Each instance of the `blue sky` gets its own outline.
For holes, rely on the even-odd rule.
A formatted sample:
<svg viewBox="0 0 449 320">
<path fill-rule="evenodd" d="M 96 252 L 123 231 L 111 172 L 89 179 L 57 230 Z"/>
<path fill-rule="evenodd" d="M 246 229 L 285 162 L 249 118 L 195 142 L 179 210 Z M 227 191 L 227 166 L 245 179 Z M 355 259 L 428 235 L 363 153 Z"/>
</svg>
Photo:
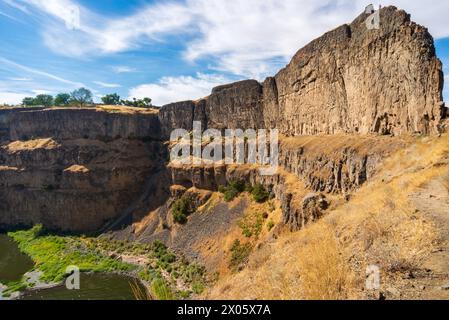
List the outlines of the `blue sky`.
<svg viewBox="0 0 449 320">
<path fill-rule="evenodd" d="M 44 93 L 69 92 L 81 86 L 91 89 L 98 100 L 104 94 L 117 92 L 124 98 L 149 96 L 159 105 L 179 100 L 199 98 L 208 95 L 212 87 L 235 80 L 250 78 L 261 80 L 268 75 L 272 75 L 287 63 L 295 52 L 309 41 L 340 24 L 352 21 L 363 9 L 368 2 L 360 0 L 283 0 L 187 0 L 183 1 L 129 0 L 0 0 L 0 103 L 19 103 L 24 97 Z M 392 0 L 382 1 L 382 5 L 393 4 L 405 9 L 412 14 L 412 19 L 427 26 L 436 39 L 438 53 L 449 75 L 449 30 L 446 17 L 449 12 L 449 0 L 433 1 L 431 6 L 422 1 Z M 445 98 L 449 98 L 449 92 L 445 89 Z"/>
</svg>

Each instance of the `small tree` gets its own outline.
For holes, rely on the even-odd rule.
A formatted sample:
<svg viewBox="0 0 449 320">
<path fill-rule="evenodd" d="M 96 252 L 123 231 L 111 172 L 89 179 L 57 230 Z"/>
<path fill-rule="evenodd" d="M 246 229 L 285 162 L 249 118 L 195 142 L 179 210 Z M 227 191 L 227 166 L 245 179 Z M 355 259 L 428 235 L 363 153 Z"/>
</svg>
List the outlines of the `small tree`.
<svg viewBox="0 0 449 320">
<path fill-rule="evenodd" d="M 77 90 L 76 90 L 71 93 L 71 98 L 73 102 L 77 104 L 81 107 L 85 106 L 86 104 L 93 103 L 93 96 L 91 91 L 85 88 L 81 88 Z"/>
<path fill-rule="evenodd" d="M 259 183 L 253 187 L 252 194 L 254 200 L 259 203 L 262 203 L 269 199 L 270 194 L 269 193 L 264 187 L 264 186 Z"/>
<path fill-rule="evenodd" d="M 31 106 L 35 105 L 34 100 L 35 99 L 31 97 L 27 97 L 23 99 L 22 104 L 25 106 Z"/>
<path fill-rule="evenodd" d="M 151 108 L 153 106 L 152 103 L 152 99 L 147 97 L 143 98 L 145 99 L 140 100 L 141 107 L 146 108 Z"/>
<path fill-rule="evenodd" d="M 151 98 L 146 97 L 146 98 L 141 99 L 133 98 L 133 100 L 121 100 L 121 104 L 127 106 L 139 108 L 151 108 L 153 107 Z"/>
<path fill-rule="evenodd" d="M 53 96 L 44 94 L 40 94 L 39 96 L 38 94 L 34 100 L 34 104 L 37 105 L 41 105 L 47 107 L 48 107 L 52 106 L 54 101 Z"/>
<path fill-rule="evenodd" d="M 71 95 L 66 93 L 61 93 L 57 95 L 54 100 L 54 105 L 57 106 L 65 106 L 70 104 L 71 99 Z"/>
<path fill-rule="evenodd" d="M 120 105 L 121 100 L 119 95 L 115 93 L 113 94 L 109 94 L 101 98 L 103 104 L 108 105 Z"/>
</svg>

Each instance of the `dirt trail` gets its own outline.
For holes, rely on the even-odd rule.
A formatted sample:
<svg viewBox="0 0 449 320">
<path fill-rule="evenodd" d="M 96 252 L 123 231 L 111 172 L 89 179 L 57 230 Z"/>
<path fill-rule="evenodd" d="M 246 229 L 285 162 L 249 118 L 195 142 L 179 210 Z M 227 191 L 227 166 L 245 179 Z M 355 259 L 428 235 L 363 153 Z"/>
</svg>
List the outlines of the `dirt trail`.
<svg viewBox="0 0 449 320">
<path fill-rule="evenodd" d="M 434 222 L 440 232 L 440 241 L 437 249 L 428 258 L 424 263 L 424 272 L 410 280 L 412 287 L 419 289 L 417 298 L 424 299 L 449 299 L 449 192 L 443 183 L 441 178 L 437 178 L 421 188 L 415 194 L 411 195 L 411 199 L 417 209 Z"/>
</svg>

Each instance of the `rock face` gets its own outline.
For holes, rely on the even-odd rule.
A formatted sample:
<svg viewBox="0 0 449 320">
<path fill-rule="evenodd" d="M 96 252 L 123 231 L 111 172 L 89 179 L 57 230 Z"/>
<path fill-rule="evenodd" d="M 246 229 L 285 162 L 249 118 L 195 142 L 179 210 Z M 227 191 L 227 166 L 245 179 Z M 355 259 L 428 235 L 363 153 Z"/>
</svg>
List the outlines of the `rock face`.
<svg viewBox="0 0 449 320">
<path fill-rule="evenodd" d="M 239 82 L 215 88 L 210 96 L 200 102 L 206 106 L 196 108 L 197 118 L 206 119 L 207 127 L 216 129 L 229 128 L 277 128 L 287 136 L 346 133 L 357 134 L 375 133 L 379 134 L 436 133 L 437 127 L 446 115 L 442 97 L 443 81 L 442 65 L 436 56 L 433 39 L 427 29 L 412 22 L 408 14 L 393 7 L 387 7 L 380 10 L 380 29 L 369 30 L 365 22 L 369 15 L 364 13 L 352 22 L 327 33 L 298 51 L 289 64 L 275 76 L 267 78 L 262 85 L 253 80 Z M 184 110 L 171 117 L 184 120 Z M 173 109 L 171 104 L 167 109 Z"/>
<path fill-rule="evenodd" d="M 159 141 L 151 141 L 159 136 L 159 127 L 153 127 L 158 115 L 113 113 L 82 109 L 84 110 L 51 110 L 17 111 L 0 113 L 1 125 L 5 128 L 0 147 L 0 226 L 30 226 L 41 222 L 48 228 L 63 231 L 94 232 L 119 215 L 139 196 L 147 180 L 160 166 L 164 157 L 164 147 Z"/>
<path fill-rule="evenodd" d="M 442 64 L 436 57 L 433 39 L 426 29 L 410 21 L 409 15 L 392 7 L 381 9 L 380 16 L 381 26 L 379 30 L 368 30 L 365 24 L 367 15 L 363 14 L 350 24 L 339 27 L 311 43 L 297 53 L 287 67 L 279 72 L 275 77 L 280 113 L 280 129 L 285 133 L 291 135 L 332 134 L 341 132 L 352 133 L 362 133 L 399 134 L 409 132 L 419 132 L 427 134 L 433 132 L 444 114 L 441 106 L 443 85 Z"/>
<path fill-rule="evenodd" d="M 35 109 L 28 109 L 0 110 L 0 141 L 28 140 L 34 138 L 46 138 L 51 137 L 55 139 L 83 139 L 110 140 L 121 138 L 161 140 L 160 124 L 159 123 L 157 113 L 151 112 L 131 112 L 107 111 L 96 109 Z"/>
<path fill-rule="evenodd" d="M 166 140 L 170 139 L 170 135 L 173 130 L 181 128 L 190 131 L 193 129 L 194 113 L 196 105 L 193 101 L 185 101 L 167 105 L 162 108 L 159 113 L 159 120 L 161 124 L 161 131 L 162 137 L 166 139 Z"/>
<path fill-rule="evenodd" d="M 321 207 L 323 200 L 322 193 L 331 194 L 348 194 L 358 189 L 375 174 L 383 159 L 407 145 L 407 139 L 392 137 L 363 137 L 357 136 L 345 137 L 341 136 L 331 137 L 298 137 L 281 140 L 279 157 L 281 170 L 277 174 L 270 176 L 261 176 L 257 167 L 252 166 L 198 165 L 170 165 L 169 170 L 172 184 L 189 188 L 193 187 L 198 189 L 216 191 L 221 186 L 227 185 L 232 181 L 240 180 L 247 181 L 253 184 L 260 183 L 266 187 L 282 205 L 284 223 L 289 226 L 291 230 L 297 230 L 309 223 L 319 218 L 325 209 Z M 314 197 L 306 197 L 309 191 L 314 191 Z M 290 185 L 287 181 L 297 181 L 297 185 Z"/>
<path fill-rule="evenodd" d="M 207 98 L 205 111 L 207 120 L 207 128 L 222 129 L 228 128 L 231 129 L 240 129 L 258 128 L 263 121 L 262 110 L 263 106 L 262 95 L 262 87 L 256 80 L 249 80 L 227 85 L 221 86 L 213 89 L 212 94 Z"/>
</svg>

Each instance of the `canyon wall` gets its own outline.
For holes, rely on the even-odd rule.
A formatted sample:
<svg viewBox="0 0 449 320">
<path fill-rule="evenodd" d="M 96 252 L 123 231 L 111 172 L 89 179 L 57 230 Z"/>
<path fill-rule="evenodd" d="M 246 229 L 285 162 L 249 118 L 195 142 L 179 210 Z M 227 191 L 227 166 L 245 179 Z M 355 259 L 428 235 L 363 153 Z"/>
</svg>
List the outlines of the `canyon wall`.
<svg viewBox="0 0 449 320">
<path fill-rule="evenodd" d="M 412 22 L 409 15 L 391 6 L 380 10 L 380 29 L 368 30 L 365 24 L 368 14 L 362 14 L 350 24 L 342 26 L 313 41 L 297 53 L 286 67 L 273 77 L 267 78 L 263 83 L 253 80 L 242 81 L 214 88 L 210 96 L 196 101 L 183 101 L 164 106 L 159 111 L 119 107 L 85 108 L 44 108 L 0 109 L 0 226 L 27 225 L 43 222 L 47 227 L 65 231 L 92 232 L 107 226 L 121 227 L 122 223 L 126 225 L 138 207 L 140 218 L 165 201 L 171 184 L 213 190 L 239 176 L 265 184 L 282 203 L 285 222 L 295 230 L 309 218 L 300 207 L 306 194 L 295 195 L 286 188 L 285 175 L 261 178 L 251 170 L 245 175 L 241 171 L 224 168 L 193 167 L 167 168 L 168 140 L 173 129 L 193 130 L 193 121 L 200 121 L 203 129 L 248 128 L 278 128 L 284 136 L 280 146 L 280 168 L 301 183 L 307 191 L 329 193 L 349 193 L 357 189 L 374 174 L 382 159 L 406 144 L 400 135 L 411 133 L 429 134 L 438 132 L 440 122 L 446 117 L 446 109 L 442 101 L 443 77 L 441 62 L 436 57 L 433 39 L 425 28 Z"/>
<path fill-rule="evenodd" d="M 138 197 L 148 179 L 163 163 L 165 149 L 161 142 L 153 139 L 159 139 L 160 131 L 157 114 L 146 112 L 107 111 L 94 109 L 26 110 L 0 110 L 0 128 L 2 132 L 0 148 L 0 226 L 29 226 L 41 222 L 48 228 L 63 231 L 94 232 L 119 215 Z"/>
<path fill-rule="evenodd" d="M 260 183 L 281 203 L 283 215 L 283 222 L 293 230 L 297 230 L 316 218 L 313 212 L 306 211 L 303 206 L 304 200 L 312 194 L 316 196 L 320 194 L 342 194 L 349 195 L 358 189 L 367 181 L 373 177 L 384 159 L 405 147 L 411 141 L 407 138 L 395 137 L 369 136 L 353 136 L 316 136 L 287 138 L 280 141 L 279 158 L 280 169 L 276 174 L 269 176 L 261 175 L 257 165 L 170 165 L 171 183 L 188 189 L 193 187 L 197 189 L 215 191 L 233 181 L 245 181 L 253 184 Z"/>
</svg>

